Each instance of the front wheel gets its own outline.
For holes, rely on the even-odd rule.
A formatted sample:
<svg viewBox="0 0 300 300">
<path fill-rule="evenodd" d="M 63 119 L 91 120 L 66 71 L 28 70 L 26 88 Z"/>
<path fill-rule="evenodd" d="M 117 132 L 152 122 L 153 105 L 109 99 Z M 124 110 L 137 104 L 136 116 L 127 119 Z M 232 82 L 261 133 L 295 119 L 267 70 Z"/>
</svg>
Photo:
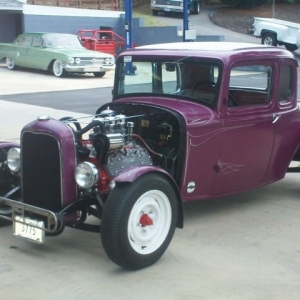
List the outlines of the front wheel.
<svg viewBox="0 0 300 300">
<path fill-rule="evenodd" d="M 13 59 L 9 57 L 7 57 L 6 60 L 6 65 L 9 70 L 13 70 L 17 68 L 16 67 L 15 63 Z"/>
<path fill-rule="evenodd" d="M 175 230 L 178 210 L 176 194 L 168 180 L 162 176 L 155 174 L 148 174 L 141 177 L 131 184 L 118 184 L 112 191 L 105 205 L 101 222 L 101 236 L 104 249 L 110 259 L 123 268 L 135 270 L 149 266 L 158 261 L 166 250 L 173 236 Z"/>
<path fill-rule="evenodd" d="M 262 38 L 261 43 L 261 44 L 266 45 L 273 46 L 277 46 L 277 40 L 275 34 L 271 33 L 265 33 Z"/>
<path fill-rule="evenodd" d="M 107 72 L 95 72 L 93 73 L 95 77 L 99 77 L 99 78 L 103 77 L 106 73 Z"/>
<path fill-rule="evenodd" d="M 64 70 L 62 62 L 59 60 L 55 60 L 53 64 L 52 70 L 54 75 L 57 77 L 61 77 L 65 76 L 67 72 Z"/>
<path fill-rule="evenodd" d="M 6 226 L 10 225 L 13 223 L 11 221 L 0 218 L 0 228 Z"/>
</svg>

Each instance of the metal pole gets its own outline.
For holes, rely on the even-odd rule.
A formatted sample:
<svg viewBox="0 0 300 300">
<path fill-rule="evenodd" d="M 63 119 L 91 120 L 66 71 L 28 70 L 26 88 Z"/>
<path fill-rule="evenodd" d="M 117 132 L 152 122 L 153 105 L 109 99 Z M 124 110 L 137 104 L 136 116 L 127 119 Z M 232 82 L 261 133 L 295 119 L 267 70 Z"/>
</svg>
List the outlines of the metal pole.
<svg viewBox="0 0 300 300">
<path fill-rule="evenodd" d="M 125 0 L 125 33 L 126 45 L 126 49 L 132 48 L 132 0 Z M 126 71 L 125 71 L 127 75 L 135 75 L 135 70 L 133 66 L 132 62 L 126 62 Z"/>
<path fill-rule="evenodd" d="M 183 42 L 184 42 L 188 41 L 186 39 L 186 30 L 190 29 L 188 27 L 188 0 L 183 0 Z"/>
<path fill-rule="evenodd" d="M 132 48 L 132 1 L 130 0 L 125 0 L 125 25 L 126 43 L 126 49 L 131 48 Z"/>
</svg>

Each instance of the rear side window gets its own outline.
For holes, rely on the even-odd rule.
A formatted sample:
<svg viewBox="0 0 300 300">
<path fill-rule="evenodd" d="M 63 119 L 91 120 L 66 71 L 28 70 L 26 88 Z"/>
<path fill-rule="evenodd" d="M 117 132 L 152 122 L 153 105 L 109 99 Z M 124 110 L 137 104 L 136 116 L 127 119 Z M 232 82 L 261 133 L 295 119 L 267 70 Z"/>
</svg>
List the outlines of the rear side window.
<svg viewBox="0 0 300 300">
<path fill-rule="evenodd" d="M 230 75 L 229 91 L 228 100 L 228 106 L 236 107 L 243 106 L 264 105 L 270 102 L 271 86 L 273 70 L 272 66 L 260 65 L 245 65 L 232 68 Z"/>
<path fill-rule="evenodd" d="M 279 90 L 279 102 L 283 103 L 289 101 L 291 97 L 293 88 L 293 80 L 292 82 L 293 76 L 293 70 L 291 66 L 287 65 L 283 65 L 280 70 Z"/>
<path fill-rule="evenodd" d="M 33 36 L 33 41 L 32 46 L 35 47 L 41 47 L 42 45 L 43 40 L 42 39 L 40 36 L 35 36 L 34 38 Z"/>
</svg>

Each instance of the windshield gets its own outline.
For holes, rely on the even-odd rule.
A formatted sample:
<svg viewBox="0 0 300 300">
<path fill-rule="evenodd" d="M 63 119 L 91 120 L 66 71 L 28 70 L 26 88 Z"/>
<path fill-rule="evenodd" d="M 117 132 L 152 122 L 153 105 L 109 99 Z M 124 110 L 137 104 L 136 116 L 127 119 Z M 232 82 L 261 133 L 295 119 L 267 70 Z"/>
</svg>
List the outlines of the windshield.
<svg viewBox="0 0 300 300">
<path fill-rule="evenodd" d="M 136 59 L 130 56 L 125 56 L 117 69 L 119 73 L 116 84 L 115 96 L 120 97 L 125 95 L 140 94 L 150 95 L 149 94 L 161 95 L 165 97 L 177 97 L 199 102 L 213 106 L 215 105 L 218 94 L 220 71 L 220 66 L 215 62 L 210 62 L 195 58 L 185 57 L 172 61 L 168 56 L 167 60 L 160 58 L 146 59 Z"/>
<path fill-rule="evenodd" d="M 43 46 L 49 48 L 82 48 L 82 46 L 77 36 L 76 35 L 58 34 L 48 34 L 44 36 L 44 41 Z"/>
</svg>

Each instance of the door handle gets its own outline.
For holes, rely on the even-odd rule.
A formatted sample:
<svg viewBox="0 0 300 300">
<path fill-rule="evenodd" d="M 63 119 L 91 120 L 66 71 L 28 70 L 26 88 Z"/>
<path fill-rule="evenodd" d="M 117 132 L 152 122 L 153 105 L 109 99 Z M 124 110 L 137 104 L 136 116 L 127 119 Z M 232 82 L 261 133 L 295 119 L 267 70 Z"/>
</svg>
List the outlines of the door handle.
<svg viewBox="0 0 300 300">
<path fill-rule="evenodd" d="M 276 123 L 281 116 L 280 114 L 276 113 L 277 114 L 273 114 L 273 119 L 272 124 Z"/>
</svg>

